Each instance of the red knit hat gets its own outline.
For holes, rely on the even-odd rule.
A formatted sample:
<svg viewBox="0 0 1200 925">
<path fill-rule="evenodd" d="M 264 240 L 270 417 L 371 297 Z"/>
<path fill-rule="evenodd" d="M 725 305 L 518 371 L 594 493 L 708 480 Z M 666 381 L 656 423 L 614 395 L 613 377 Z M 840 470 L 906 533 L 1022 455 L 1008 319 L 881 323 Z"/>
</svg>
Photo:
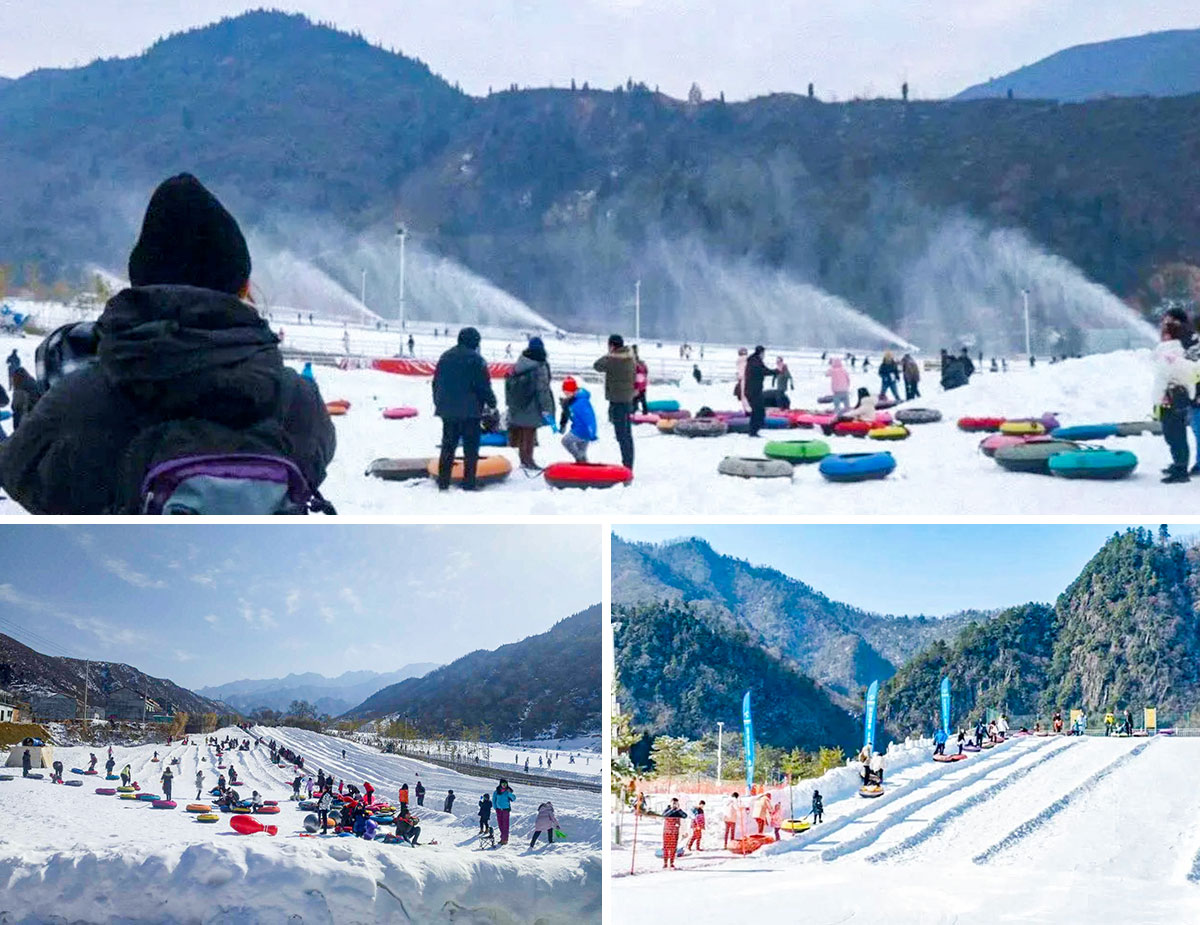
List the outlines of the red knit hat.
<svg viewBox="0 0 1200 925">
<path fill-rule="evenodd" d="M 563 383 L 562 389 L 565 394 L 570 395 L 575 393 L 578 389 L 578 385 L 573 377 L 567 377 Z"/>
</svg>

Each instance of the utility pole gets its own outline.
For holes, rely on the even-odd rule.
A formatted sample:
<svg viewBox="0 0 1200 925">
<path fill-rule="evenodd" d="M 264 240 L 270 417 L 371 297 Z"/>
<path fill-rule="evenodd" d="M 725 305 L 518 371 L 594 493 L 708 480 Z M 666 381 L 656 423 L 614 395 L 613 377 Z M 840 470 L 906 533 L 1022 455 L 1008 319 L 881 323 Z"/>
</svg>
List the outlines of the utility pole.
<svg viewBox="0 0 1200 925">
<path fill-rule="evenodd" d="M 365 290 L 367 271 L 364 267 L 361 272 L 360 302 L 365 309 L 366 305 L 365 300 Z"/>
<path fill-rule="evenodd" d="M 635 340 L 640 343 L 640 278 L 635 283 Z"/>
<path fill-rule="evenodd" d="M 396 225 L 396 233 L 399 243 L 399 289 L 398 293 L 399 307 L 399 318 L 402 330 L 405 326 L 405 245 L 407 234 L 407 229 L 401 222 Z"/>
<path fill-rule="evenodd" d="M 720 788 L 722 779 L 721 773 L 722 769 L 722 754 L 723 722 L 718 721 L 718 745 L 717 768 L 717 784 Z"/>
<path fill-rule="evenodd" d="M 1029 308 L 1029 292 L 1027 288 L 1022 290 L 1024 306 L 1025 340 L 1027 357 L 1032 355 L 1031 346 L 1030 321 Z"/>
</svg>

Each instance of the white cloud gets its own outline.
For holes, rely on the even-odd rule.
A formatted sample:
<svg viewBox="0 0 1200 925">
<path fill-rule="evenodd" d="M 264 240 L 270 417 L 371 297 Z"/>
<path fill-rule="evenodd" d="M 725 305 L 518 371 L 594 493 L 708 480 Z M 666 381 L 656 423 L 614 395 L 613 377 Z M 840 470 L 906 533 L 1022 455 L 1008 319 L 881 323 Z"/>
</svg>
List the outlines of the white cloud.
<svg viewBox="0 0 1200 925">
<path fill-rule="evenodd" d="M 0 584 L 0 601 L 34 614 L 56 618 L 83 632 L 91 633 L 107 646 L 114 642 L 124 644 L 132 644 L 144 640 L 140 633 L 132 629 L 118 627 L 104 620 L 86 615 L 82 615 L 41 598 L 23 593 L 11 584 Z"/>
<path fill-rule="evenodd" d="M 100 555 L 97 560 L 103 568 L 121 580 L 135 587 L 147 589 L 159 589 L 167 587 L 167 583 L 159 579 L 155 579 L 137 570 L 128 562 L 116 556 Z"/>
<path fill-rule="evenodd" d="M 319 612 L 326 624 L 333 624 L 337 619 L 337 611 L 333 608 L 327 605 L 321 605 L 319 608 Z"/>
<path fill-rule="evenodd" d="M 287 595 L 285 601 L 286 612 L 290 615 L 295 614 L 298 610 L 301 597 L 301 593 L 297 590 L 292 590 Z"/>
<path fill-rule="evenodd" d="M 356 613 L 363 613 L 363 606 L 361 600 L 354 589 L 348 586 L 344 586 L 341 590 L 339 594 L 342 600 L 346 601 L 354 611 Z"/>
<path fill-rule="evenodd" d="M 219 623 L 219 619 L 215 614 L 210 614 L 203 617 L 204 621 L 211 625 L 215 626 Z"/>
<path fill-rule="evenodd" d="M 270 609 L 256 606 L 244 599 L 238 599 L 238 606 L 240 615 L 250 626 L 262 629 L 275 629 L 278 625 Z"/>
<path fill-rule="evenodd" d="M 189 662 L 194 660 L 195 656 L 194 654 L 185 650 L 176 649 L 174 652 L 175 659 L 180 662 Z"/>
</svg>

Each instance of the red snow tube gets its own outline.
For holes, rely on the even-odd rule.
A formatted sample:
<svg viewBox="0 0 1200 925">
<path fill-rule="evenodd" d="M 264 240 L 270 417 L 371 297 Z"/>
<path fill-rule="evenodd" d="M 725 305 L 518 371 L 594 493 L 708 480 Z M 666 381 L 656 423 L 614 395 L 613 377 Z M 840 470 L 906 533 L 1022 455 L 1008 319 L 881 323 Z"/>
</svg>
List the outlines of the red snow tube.
<svg viewBox="0 0 1200 925">
<path fill-rule="evenodd" d="M 280 812 L 280 808 L 276 805 L 265 805 L 264 805 L 255 809 L 255 814 L 276 814 Z"/>
<path fill-rule="evenodd" d="M 943 754 L 939 755 L 933 755 L 933 761 L 946 763 L 964 760 L 968 757 L 966 754 L 960 754 L 948 755 Z"/>
<path fill-rule="evenodd" d="M 632 470 L 622 465 L 597 463 L 573 463 L 562 462 L 549 465 L 543 472 L 547 484 L 556 488 L 608 488 L 618 484 L 629 484 L 633 478 Z"/>
<path fill-rule="evenodd" d="M 629 419 L 631 424 L 658 424 L 661 415 L 649 413 L 645 414 L 641 413 L 631 413 Z"/>
<path fill-rule="evenodd" d="M 153 800 L 151 806 L 155 809 L 174 809 L 177 805 L 175 801 L 171 800 Z"/>
<path fill-rule="evenodd" d="M 115 788 L 96 788 L 96 793 L 100 795 L 115 795 L 117 792 Z"/>
<path fill-rule="evenodd" d="M 773 842 L 775 838 L 762 834 L 754 834 L 734 842 L 731 851 L 736 854 L 745 855 L 752 853 L 765 845 Z"/>
<path fill-rule="evenodd" d="M 394 407 L 394 408 L 385 408 L 382 414 L 385 419 L 393 420 L 406 419 L 418 416 L 418 409 L 411 407 Z"/>
<path fill-rule="evenodd" d="M 963 417 L 958 420 L 957 425 L 959 429 L 968 432 L 993 432 L 998 431 L 1006 419 L 1002 417 Z"/>
<path fill-rule="evenodd" d="M 875 426 L 872 422 L 853 420 L 839 422 L 833 426 L 833 433 L 839 435 L 843 435 L 859 437 L 865 437 L 868 433 Z"/>
</svg>

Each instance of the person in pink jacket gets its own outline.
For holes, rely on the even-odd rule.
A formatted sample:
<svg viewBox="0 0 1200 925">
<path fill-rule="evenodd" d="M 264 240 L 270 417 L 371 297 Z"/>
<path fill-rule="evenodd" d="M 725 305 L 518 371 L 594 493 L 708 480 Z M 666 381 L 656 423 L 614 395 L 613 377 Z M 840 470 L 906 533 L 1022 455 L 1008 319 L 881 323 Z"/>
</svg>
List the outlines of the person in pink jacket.
<svg viewBox="0 0 1200 925">
<path fill-rule="evenodd" d="M 773 807 L 770 814 L 770 823 L 774 831 L 776 841 L 779 841 L 781 836 L 781 828 L 783 821 L 783 814 L 781 802 L 776 802 Z"/>
<path fill-rule="evenodd" d="M 741 805 L 738 792 L 734 792 L 726 810 L 724 818 L 725 822 L 724 843 L 725 850 L 727 849 L 731 836 L 736 840 L 736 831 L 741 811 Z"/>
<path fill-rule="evenodd" d="M 770 818 L 771 810 L 771 793 L 764 793 L 755 801 L 753 814 L 754 818 L 757 822 L 758 833 L 763 834 L 767 822 Z"/>
<path fill-rule="evenodd" d="M 552 844 L 554 839 L 554 832 L 558 825 L 558 821 L 552 803 L 548 801 L 539 805 L 534 831 L 530 843 L 530 849 L 534 846 L 542 832 L 546 833 L 547 842 Z"/>
<path fill-rule="evenodd" d="M 831 360 L 830 365 L 826 372 L 831 381 L 831 390 L 833 398 L 833 410 L 836 415 L 845 412 L 849 407 L 850 376 L 841 359 L 836 357 Z"/>
</svg>

